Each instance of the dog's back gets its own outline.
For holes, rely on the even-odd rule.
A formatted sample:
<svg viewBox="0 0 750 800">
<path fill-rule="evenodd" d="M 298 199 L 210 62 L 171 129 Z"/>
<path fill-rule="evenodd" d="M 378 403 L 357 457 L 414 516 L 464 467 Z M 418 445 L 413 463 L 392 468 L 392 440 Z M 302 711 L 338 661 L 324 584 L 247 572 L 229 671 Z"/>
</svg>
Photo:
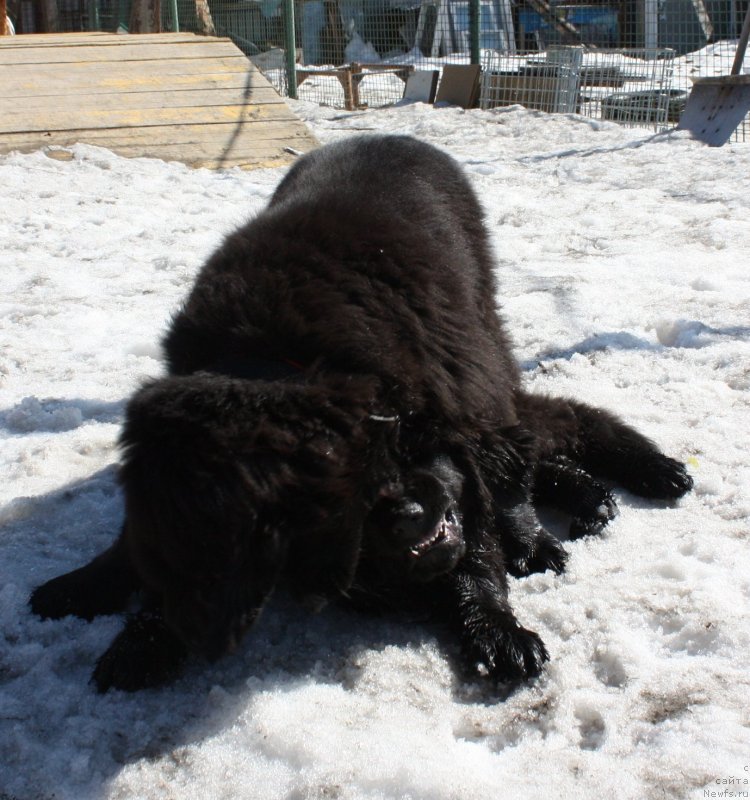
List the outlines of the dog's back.
<svg viewBox="0 0 750 800">
<path fill-rule="evenodd" d="M 407 137 L 368 136 L 348 140 L 302 157 L 282 181 L 266 210 L 229 238 L 205 267 L 181 313 L 176 317 L 165 344 L 171 370 L 178 375 L 211 368 L 218 359 L 259 357 L 307 365 L 316 364 L 340 372 L 378 375 L 390 402 L 416 413 L 438 409 L 441 420 L 486 417 L 511 425 L 515 420 L 510 396 L 519 376 L 494 306 L 495 289 L 490 251 L 478 200 L 455 160 L 435 148 Z"/>
<path fill-rule="evenodd" d="M 384 214 L 401 216 L 406 224 L 413 219 L 428 225 L 433 217 L 455 231 L 457 222 L 466 238 L 475 241 L 483 241 L 487 238 L 482 223 L 482 212 L 473 190 L 456 162 L 450 156 L 434 147 L 407 136 L 388 136 L 370 135 L 347 139 L 308 154 L 293 165 L 274 193 L 269 207 L 292 203 L 332 202 L 337 205 L 352 207 L 364 215 L 377 216 Z M 361 221 L 366 227 L 366 217 Z"/>
</svg>

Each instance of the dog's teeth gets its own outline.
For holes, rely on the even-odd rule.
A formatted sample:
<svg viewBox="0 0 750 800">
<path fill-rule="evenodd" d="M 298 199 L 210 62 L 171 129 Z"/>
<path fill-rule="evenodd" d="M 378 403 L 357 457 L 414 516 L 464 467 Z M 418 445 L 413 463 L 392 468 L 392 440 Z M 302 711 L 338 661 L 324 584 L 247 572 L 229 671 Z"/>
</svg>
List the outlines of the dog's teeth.
<svg viewBox="0 0 750 800">
<path fill-rule="evenodd" d="M 418 557 L 426 550 L 446 537 L 446 527 L 443 523 L 440 528 L 436 530 L 434 534 L 428 538 L 410 547 L 409 552 L 413 555 Z"/>
</svg>

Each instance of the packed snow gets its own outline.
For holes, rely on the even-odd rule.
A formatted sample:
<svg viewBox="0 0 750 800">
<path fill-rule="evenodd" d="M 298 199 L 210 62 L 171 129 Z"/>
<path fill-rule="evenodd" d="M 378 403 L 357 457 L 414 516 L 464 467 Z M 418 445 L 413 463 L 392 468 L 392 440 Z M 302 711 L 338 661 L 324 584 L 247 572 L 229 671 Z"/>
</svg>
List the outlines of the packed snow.
<svg viewBox="0 0 750 800">
<path fill-rule="evenodd" d="M 603 537 L 571 542 L 568 571 L 511 581 L 511 600 L 522 623 L 540 633 L 552 656 L 544 676 L 514 689 L 457 677 L 455 645 L 438 626 L 359 616 L 335 607 L 311 617 L 280 592 L 236 653 L 213 664 L 194 661 L 174 686 L 138 693 L 97 695 L 88 682 L 93 664 L 122 625 L 121 616 L 41 622 L 30 613 L 26 600 L 34 585 L 86 562 L 116 537 L 124 512 L 116 479 L 117 437 L 126 398 L 144 379 L 163 373 L 159 339 L 203 261 L 227 232 L 264 206 L 284 170 L 211 172 L 148 159 L 127 160 L 90 146 L 0 157 L 0 463 L 0 796 L 3 800 L 339 798 L 343 800 L 485 800 L 489 798 L 682 798 L 750 796 L 750 241 L 750 147 L 739 144 L 711 150 L 681 134 L 663 135 L 570 116 L 550 116 L 516 107 L 483 112 L 413 105 L 363 113 L 342 113 L 299 102 L 295 106 L 322 143 L 365 131 L 409 133 L 444 148 L 462 162 L 482 200 L 497 255 L 499 299 L 531 390 L 571 396 L 615 410 L 690 467 L 696 489 L 677 504 L 652 503 L 616 489 L 621 512 Z M 563 535 L 566 521 L 548 514 L 548 526 Z"/>
</svg>

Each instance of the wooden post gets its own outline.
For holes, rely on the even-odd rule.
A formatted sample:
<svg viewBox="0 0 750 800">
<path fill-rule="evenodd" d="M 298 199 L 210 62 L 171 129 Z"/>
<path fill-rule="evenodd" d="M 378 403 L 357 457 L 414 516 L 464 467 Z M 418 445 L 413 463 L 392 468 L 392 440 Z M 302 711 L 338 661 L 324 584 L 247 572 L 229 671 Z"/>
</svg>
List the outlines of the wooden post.
<svg viewBox="0 0 750 800">
<path fill-rule="evenodd" d="M 59 21 L 57 4 L 57 0 L 42 0 L 41 5 L 41 24 L 42 32 L 49 33 L 53 33 L 58 32 L 59 26 Z"/>
<path fill-rule="evenodd" d="M 209 6 L 208 0 L 195 0 L 196 15 L 198 26 L 198 30 L 202 35 L 209 36 L 215 36 L 216 32 Z"/>
<path fill-rule="evenodd" d="M 8 35 L 9 32 L 7 24 L 7 7 L 6 0 L 0 0 L 0 35 Z"/>
<path fill-rule="evenodd" d="M 161 17 L 160 0 L 134 0 L 131 10 L 129 29 L 130 33 L 156 33 L 161 32 Z"/>
</svg>

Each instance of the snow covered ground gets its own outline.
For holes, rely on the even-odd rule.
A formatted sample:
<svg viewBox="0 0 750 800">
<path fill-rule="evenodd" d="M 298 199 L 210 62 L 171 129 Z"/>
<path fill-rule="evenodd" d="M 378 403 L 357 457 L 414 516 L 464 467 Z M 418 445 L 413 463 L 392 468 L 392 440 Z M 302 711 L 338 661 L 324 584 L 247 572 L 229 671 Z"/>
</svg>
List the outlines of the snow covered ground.
<svg viewBox="0 0 750 800">
<path fill-rule="evenodd" d="M 621 512 L 604 538 L 573 542 L 565 576 L 540 575 L 511 583 L 512 601 L 522 622 L 541 633 L 553 657 L 545 676 L 512 692 L 457 680 L 440 628 L 358 617 L 333 608 L 311 618 L 280 595 L 237 653 L 211 666 L 195 662 L 175 685 L 164 690 L 97 696 L 87 682 L 94 661 L 121 626 L 121 619 L 39 621 L 25 605 L 32 586 L 88 560 L 118 534 L 123 504 L 115 481 L 116 439 L 125 400 L 142 379 L 162 373 L 158 339 L 203 260 L 229 229 L 263 207 L 283 171 L 211 173 L 153 160 L 125 160 L 100 149 L 78 146 L 67 161 L 41 153 L 0 157 L 0 796 L 4 800 L 291 798 L 470 800 L 540 796 L 559 798 L 750 797 L 750 235 L 750 147 L 708 149 L 687 139 L 513 108 L 486 112 L 411 106 L 349 115 L 300 103 L 295 106 L 324 143 L 361 130 L 407 132 L 445 148 L 464 164 L 486 207 L 497 253 L 502 305 L 531 389 L 573 396 L 617 410 L 674 456 L 689 462 L 696 490 L 677 505 L 654 504 L 618 491 Z"/>
</svg>

